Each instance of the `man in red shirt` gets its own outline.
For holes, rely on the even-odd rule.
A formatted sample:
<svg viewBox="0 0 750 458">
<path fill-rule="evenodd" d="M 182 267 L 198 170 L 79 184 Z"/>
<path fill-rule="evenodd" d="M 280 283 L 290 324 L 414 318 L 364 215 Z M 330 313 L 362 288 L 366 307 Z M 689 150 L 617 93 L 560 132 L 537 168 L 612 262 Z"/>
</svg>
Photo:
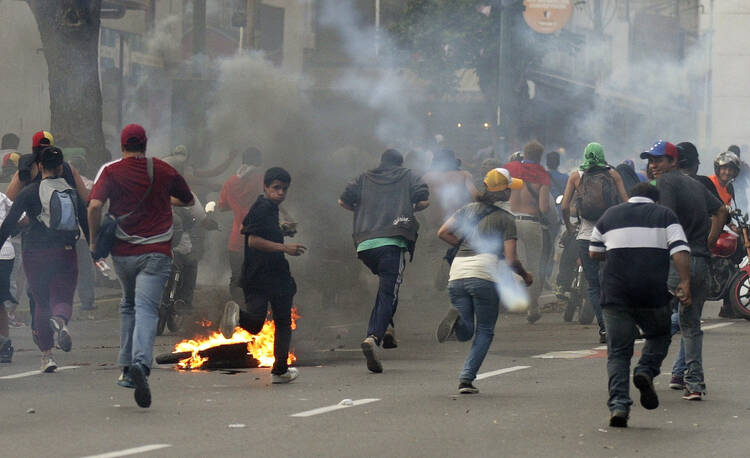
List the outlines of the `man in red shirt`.
<svg viewBox="0 0 750 458">
<path fill-rule="evenodd" d="M 263 192 L 263 172 L 260 168 L 262 161 L 262 154 L 256 147 L 250 147 L 242 155 L 242 164 L 234 175 L 230 176 L 222 188 L 217 208 L 221 211 L 233 210 L 233 221 L 232 230 L 228 244 L 228 255 L 230 263 L 231 275 L 229 289 L 233 300 L 239 304 L 244 303 L 244 295 L 240 282 L 242 270 L 244 247 L 244 236 L 241 232 L 242 222 L 252 205 Z"/>
<path fill-rule="evenodd" d="M 123 368 L 118 385 L 135 389 L 135 400 L 140 407 L 150 407 L 151 395 L 147 379 L 153 358 L 153 345 L 156 333 L 161 295 L 171 270 L 172 206 L 189 206 L 193 204 L 193 196 L 183 177 L 171 166 L 159 159 L 145 157 L 147 141 L 146 132 L 140 125 L 130 124 L 123 129 L 121 135 L 122 159 L 105 166 L 100 173 L 91 192 L 87 218 L 91 229 L 91 247 L 92 253 L 100 226 L 102 207 L 106 200 L 110 202 L 109 213 L 116 217 L 133 212 L 119 222 L 115 242 L 111 251 L 114 267 L 121 284 L 123 296 L 120 308 L 121 320 L 121 346 L 117 363 Z M 148 170 L 148 160 L 153 162 L 153 182 L 151 186 Z"/>
</svg>

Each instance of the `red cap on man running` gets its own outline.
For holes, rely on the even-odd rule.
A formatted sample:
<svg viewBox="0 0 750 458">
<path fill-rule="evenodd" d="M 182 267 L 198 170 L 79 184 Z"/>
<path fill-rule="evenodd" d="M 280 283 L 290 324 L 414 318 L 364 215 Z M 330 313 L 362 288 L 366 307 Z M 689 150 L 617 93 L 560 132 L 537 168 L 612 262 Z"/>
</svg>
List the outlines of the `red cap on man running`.
<svg viewBox="0 0 750 458">
<path fill-rule="evenodd" d="M 121 136 L 121 145 L 124 149 L 125 146 L 145 146 L 147 143 L 147 138 L 145 130 L 141 125 L 137 124 L 129 124 L 122 129 Z"/>
</svg>

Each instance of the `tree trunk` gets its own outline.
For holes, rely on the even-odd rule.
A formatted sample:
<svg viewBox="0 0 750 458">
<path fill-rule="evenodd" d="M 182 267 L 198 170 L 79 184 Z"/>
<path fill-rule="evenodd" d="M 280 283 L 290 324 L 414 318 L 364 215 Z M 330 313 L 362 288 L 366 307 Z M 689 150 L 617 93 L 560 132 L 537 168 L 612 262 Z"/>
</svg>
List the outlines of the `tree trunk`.
<svg viewBox="0 0 750 458">
<path fill-rule="evenodd" d="M 48 67 L 51 121 L 50 130 L 54 136 L 56 145 L 63 147 L 85 147 L 89 164 L 94 170 L 107 160 L 102 125 L 102 102 L 98 66 L 98 56 L 101 0 L 27 0 L 31 10 L 35 17 L 40 34 L 44 54 Z"/>
</svg>

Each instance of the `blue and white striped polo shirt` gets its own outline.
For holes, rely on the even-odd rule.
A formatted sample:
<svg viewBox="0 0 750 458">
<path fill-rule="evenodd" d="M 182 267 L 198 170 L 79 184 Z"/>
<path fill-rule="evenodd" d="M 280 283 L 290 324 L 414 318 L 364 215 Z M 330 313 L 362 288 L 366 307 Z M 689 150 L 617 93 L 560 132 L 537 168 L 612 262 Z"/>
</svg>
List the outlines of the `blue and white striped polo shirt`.
<svg viewBox="0 0 750 458">
<path fill-rule="evenodd" d="M 628 202 L 612 207 L 605 212 L 594 228 L 589 251 L 602 253 L 606 251 L 606 261 L 604 265 L 602 283 L 602 306 L 621 305 L 637 308 L 652 308 L 664 306 L 669 302 L 670 296 L 667 287 L 667 281 L 671 255 L 680 251 L 690 251 L 683 228 L 674 212 L 668 208 L 654 203 L 651 199 L 643 197 L 631 197 Z"/>
</svg>

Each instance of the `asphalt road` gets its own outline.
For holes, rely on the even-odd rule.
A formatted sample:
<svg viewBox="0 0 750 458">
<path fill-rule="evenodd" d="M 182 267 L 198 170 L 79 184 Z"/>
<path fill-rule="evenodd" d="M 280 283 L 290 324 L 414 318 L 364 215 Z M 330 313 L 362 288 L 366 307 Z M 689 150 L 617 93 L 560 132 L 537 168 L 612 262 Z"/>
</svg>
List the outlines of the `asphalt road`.
<svg viewBox="0 0 750 458">
<path fill-rule="evenodd" d="M 75 340 L 72 353 L 57 353 L 60 366 L 74 366 L 54 374 L 36 374 L 40 359 L 27 328 L 11 330 L 17 352 L 11 365 L 0 365 L 0 456 L 147 456 L 517 456 L 552 457 L 749 456 L 745 436 L 750 426 L 750 400 L 745 392 L 750 373 L 742 348 L 750 339 L 750 322 L 717 319 L 718 303 L 707 304 L 704 327 L 718 326 L 705 331 L 704 356 L 709 394 L 702 402 L 683 401 L 679 393 L 668 389 L 668 373 L 659 377 L 656 386 L 662 404 L 656 411 L 646 411 L 635 403 L 628 429 L 608 428 L 606 354 L 596 341 L 595 327 L 564 323 L 558 314 L 546 314 L 539 323 L 529 326 L 521 315 L 503 315 L 498 325 L 494 342 L 481 370 L 478 395 L 457 395 L 457 375 L 469 346 L 456 342 L 436 343 L 432 331 L 442 312 L 442 305 L 420 311 L 406 300 L 398 317 L 400 348 L 381 352 L 385 372 L 370 374 L 357 347 L 364 322 L 330 323 L 335 332 L 305 332 L 304 316 L 294 342 L 300 357 L 300 378 L 290 385 L 271 385 L 268 369 L 185 373 L 163 365 L 152 370 L 153 407 L 141 410 L 134 403 L 132 391 L 118 387 L 116 360 L 119 326 L 116 319 L 77 321 L 70 326 Z M 157 353 L 169 351 L 177 336 L 158 337 Z M 664 369 L 668 372 L 676 352 L 674 344 Z"/>
</svg>

